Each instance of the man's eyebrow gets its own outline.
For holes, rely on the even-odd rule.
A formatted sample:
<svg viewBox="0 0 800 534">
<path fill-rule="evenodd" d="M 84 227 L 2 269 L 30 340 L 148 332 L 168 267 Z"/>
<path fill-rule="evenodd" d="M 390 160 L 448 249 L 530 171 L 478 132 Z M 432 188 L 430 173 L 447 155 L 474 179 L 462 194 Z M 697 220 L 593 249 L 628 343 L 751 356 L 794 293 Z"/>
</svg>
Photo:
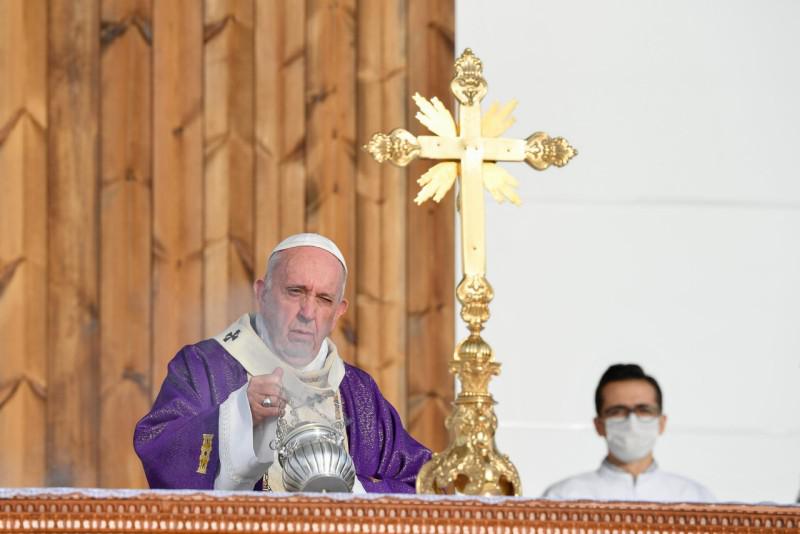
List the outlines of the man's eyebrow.
<svg viewBox="0 0 800 534">
<path fill-rule="evenodd" d="M 603 410 L 603 412 L 615 409 L 622 408 L 631 409 L 647 407 L 658 407 L 656 403 L 639 403 L 631 406 L 623 404 L 616 404 L 608 407 Z"/>
<path fill-rule="evenodd" d="M 309 292 L 310 288 L 302 284 L 287 284 L 285 289 L 300 289 L 307 293 Z M 324 297 L 335 299 L 335 293 L 330 293 L 323 291 L 322 292 L 316 293 L 315 296 Z"/>
<path fill-rule="evenodd" d="M 302 284 L 287 284 L 286 287 L 288 289 L 300 289 L 307 292 L 308 291 L 308 287 Z"/>
</svg>

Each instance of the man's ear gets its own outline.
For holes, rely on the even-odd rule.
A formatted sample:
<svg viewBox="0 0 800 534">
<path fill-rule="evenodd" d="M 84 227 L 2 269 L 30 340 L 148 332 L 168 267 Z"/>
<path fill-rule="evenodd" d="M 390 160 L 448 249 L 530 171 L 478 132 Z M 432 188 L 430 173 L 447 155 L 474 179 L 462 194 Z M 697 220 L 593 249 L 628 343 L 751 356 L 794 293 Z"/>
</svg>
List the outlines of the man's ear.
<svg viewBox="0 0 800 534">
<path fill-rule="evenodd" d="M 594 418 L 593 422 L 594 422 L 595 429 L 598 435 L 601 436 L 605 437 L 606 436 L 605 425 L 603 419 L 598 416 Z"/>
<path fill-rule="evenodd" d="M 661 415 L 659 419 L 659 435 L 663 433 L 665 429 L 667 421 L 667 416 L 665 415 Z"/>
<path fill-rule="evenodd" d="M 335 321 L 337 321 L 347 310 L 349 306 L 349 302 L 346 298 L 342 298 L 342 299 L 338 305 L 335 314 Z"/>
<path fill-rule="evenodd" d="M 258 279 L 253 283 L 253 288 L 254 296 L 257 302 L 261 301 L 261 296 L 265 287 L 265 283 L 263 279 Z"/>
</svg>

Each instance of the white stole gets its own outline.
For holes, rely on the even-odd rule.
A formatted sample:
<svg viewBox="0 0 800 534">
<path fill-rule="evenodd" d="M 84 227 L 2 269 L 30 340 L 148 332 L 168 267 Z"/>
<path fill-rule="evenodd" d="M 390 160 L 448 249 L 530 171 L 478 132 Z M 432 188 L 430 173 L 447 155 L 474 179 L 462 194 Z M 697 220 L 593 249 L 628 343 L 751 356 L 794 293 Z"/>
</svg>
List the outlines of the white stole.
<svg viewBox="0 0 800 534">
<path fill-rule="evenodd" d="M 344 377 L 345 368 L 336 348 L 331 339 L 326 339 L 328 350 L 327 356 L 321 369 L 313 371 L 300 371 L 279 358 L 271 351 L 253 327 L 253 319 L 250 314 L 245 314 L 214 338 L 228 353 L 242 365 L 250 377 L 272 373 L 276 368 L 281 367 L 284 371 L 282 379 L 283 387 L 289 401 L 285 409 L 284 420 L 288 422 L 309 421 L 325 421 L 329 423 L 336 423 L 344 431 L 345 424 L 338 387 Z M 279 461 L 273 461 L 264 479 L 264 487 L 276 491 L 285 491 L 282 484 L 282 470 Z M 347 449 L 346 432 L 343 432 L 345 439 L 344 445 Z"/>
</svg>

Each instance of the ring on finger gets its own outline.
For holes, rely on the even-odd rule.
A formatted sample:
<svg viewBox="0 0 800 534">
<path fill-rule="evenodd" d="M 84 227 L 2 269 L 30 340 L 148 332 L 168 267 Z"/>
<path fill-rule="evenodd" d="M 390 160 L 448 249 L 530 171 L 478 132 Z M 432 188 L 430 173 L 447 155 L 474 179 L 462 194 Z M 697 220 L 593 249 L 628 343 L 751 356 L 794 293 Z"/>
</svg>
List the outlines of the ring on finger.
<svg viewBox="0 0 800 534">
<path fill-rule="evenodd" d="M 261 404 L 263 407 L 268 408 L 272 406 L 272 399 L 268 396 L 266 396 L 261 402 Z"/>
</svg>

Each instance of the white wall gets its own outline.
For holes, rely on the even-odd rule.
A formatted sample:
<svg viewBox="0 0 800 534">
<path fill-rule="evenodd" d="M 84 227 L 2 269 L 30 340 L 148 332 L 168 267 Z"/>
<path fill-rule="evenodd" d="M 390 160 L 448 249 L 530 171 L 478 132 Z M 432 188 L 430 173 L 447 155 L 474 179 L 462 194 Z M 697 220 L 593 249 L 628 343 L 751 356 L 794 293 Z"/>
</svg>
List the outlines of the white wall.
<svg viewBox="0 0 800 534">
<path fill-rule="evenodd" d="M 594 388 L 602 372 L 613 362 L 638 362 L 661 382 L 669 423 L 655 453 L 662 467 L 702 481 L 722 500 L 792 502 L 800 487 L 800 1 L 669 0 L 495 1 L 457 0 L 457 51 L 470 46 L 483 61 L 490 92 L 484 104 L 518 98 L 517 124 L 505 135 L 522 138 L 537 130 L 567 137 L 581 152 L 566 168 L 539 173 L 521 163 L 506 166 L 519 181 L 523 207 L 487 205 L 488 276 L 496 291 L 486 335 L 504 369 L 492 386 L 501 423 L 497 444 L 519 466 L 526 495 L 537 496 L 553 481 L 598 466 L 606 448 L 591 428 Z"/>
</svg>

